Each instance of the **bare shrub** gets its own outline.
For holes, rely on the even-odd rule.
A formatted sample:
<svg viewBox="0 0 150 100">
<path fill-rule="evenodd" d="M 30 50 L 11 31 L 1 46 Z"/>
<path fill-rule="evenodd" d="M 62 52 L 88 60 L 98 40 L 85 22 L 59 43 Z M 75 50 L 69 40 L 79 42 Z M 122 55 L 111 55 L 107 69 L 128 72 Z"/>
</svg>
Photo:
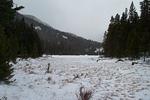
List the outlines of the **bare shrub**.
<svg viewBox="0 0 150 100">
<path fill-rule="evenodd" d="M 73 80 L 80 78 L 80 77 L 77 73 L 76 75 L 72 75 L 74 76 Z"/>
<path fill-rule="evenodd" d="M 132 62 L 132 65 L 138 64 L 138 62 Z"/>
<path fill-rule="evenodd" d="M 29 71 L 29 74 L 38 74 L 33 71 Z"/>
<path fill-rule="evenodd" d="M 92 91 L 91 90 L 87 90 L 83 87 L 80 87 L 79 94 L 76 94 L 76 95 L 78 99 L 79 100 L 90 100 L 90 99 L 92 96 Z"/>
<path fill-rule="evenodd" d="M 125 61 L 123 59 L 119 59 L 114 63 L 123 62 Z"/>
<path fill-rule="evenodd" d="M 50 70 L 50 66 L 51 68 L 50 63 L 48 63 L 48 67 L 47 68 L 46 73 L 52 73 L 52 70 Z"/>
<path fill-rule="evenodd" d="M 51 81 L 53 79 L 50 77 L 48 77 L 47 81 Z"/>
</svg>

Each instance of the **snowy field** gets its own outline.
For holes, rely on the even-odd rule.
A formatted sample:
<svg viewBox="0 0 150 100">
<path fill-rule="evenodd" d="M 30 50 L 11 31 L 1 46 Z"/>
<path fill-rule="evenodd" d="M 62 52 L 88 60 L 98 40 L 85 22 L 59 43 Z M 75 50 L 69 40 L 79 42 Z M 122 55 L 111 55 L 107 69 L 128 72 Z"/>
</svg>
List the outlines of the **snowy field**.
<svg viewBox="0 0 150 100">
<path fill-rule="evenodd" d="M 17 59 L 16 62 L 18 63 L 12 65 L 15 71 L 14 72 L 15 76 L 12 78 L 16 81 L 10 85 L 0 85 L 0 100 L 6 100 L 4 99 L 11 100 L 77 100 L 77 96 L 79 92 L 80 87 L 84 87 L 88 91 L 92 91 L 92 98 L 89 100 L 150 100 L 150 65 L 142 63 L 137 64 L 132 66 L 132 62 L 127 60 L 123 62 L 117 62 L 116 64 L 117 59 L 103 59 L 97 62 L 98 56 L 44 56 L 36 59 Z M 47 73 L 48 65 L 49 67 L 49 73 Z"/>
</svg>

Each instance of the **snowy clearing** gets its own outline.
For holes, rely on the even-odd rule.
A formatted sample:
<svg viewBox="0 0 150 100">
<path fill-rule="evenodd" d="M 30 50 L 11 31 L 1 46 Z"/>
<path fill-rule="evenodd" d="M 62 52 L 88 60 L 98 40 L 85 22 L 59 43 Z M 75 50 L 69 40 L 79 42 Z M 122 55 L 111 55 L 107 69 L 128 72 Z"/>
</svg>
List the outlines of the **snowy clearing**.
<svg viewBox="0 0 150 100">
<path fill-rule="evenodd" d="M 92 96 L 91 100 L 150 100 L 150 66 L 146 64 L 141 63 L 133 65 L 132 66 L 132 62 L 127 60 L 123 62 L 116 63 L 117 59 L 110 59 L 106 58 L 97 62 L 98 56 L 45 56 L 35 59 L 17 59 L 15 64 L 13 66 L 15 70 L 14 72 L 15 76 L 12 78 L 16 80 L 12 85 L 0 85 L 0 100 L 5 97 L 7 97 L 7 100 L 77 100 L 77 95 L 79 94 L 79 90 L 82 85 L 86 89 L 92 91 Z M 47 69 L 48 70 L 49 73 L 47 73 Z M 49 71 L 48 69 L 49 65 Z"/>
</svg>

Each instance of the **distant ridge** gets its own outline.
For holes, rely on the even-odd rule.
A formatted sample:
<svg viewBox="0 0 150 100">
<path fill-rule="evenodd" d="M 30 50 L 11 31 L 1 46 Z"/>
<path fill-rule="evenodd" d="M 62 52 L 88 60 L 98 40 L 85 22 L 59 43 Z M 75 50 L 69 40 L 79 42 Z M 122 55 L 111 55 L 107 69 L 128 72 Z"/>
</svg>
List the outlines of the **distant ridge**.
<svg viewBox="0 0 150 100">
<path fill-rule="evenodd" d="M 43 52 L 47 54 L 79 54 L 96 54 L 95 51 L 98 48 L 100 48 L 101 44 L 98 42 L 90 40 L 88 40 L 84 38 L 71 33 L 65 32 L 63 32 L 52 27 L 46 23 L 42 21 L 34 16 L 30 15 L 24 15 L 17 13 L 16 16 L 17 19 L 22 20 L 20 19 L 24 18 L 26 24 L 30 25 L 32 24 L 36 30 L 41 40 L 42 48 L 43 48 Z"/>
<path fill-rule="evenodd" d="M 38 18 L 34 16 L 30 15 L 22 15 L 28 18 L 33 19 L 33 20 L 38 22 L 42 24 L 50 27 L 48 24 L 42 21 Z"/>
</svg>

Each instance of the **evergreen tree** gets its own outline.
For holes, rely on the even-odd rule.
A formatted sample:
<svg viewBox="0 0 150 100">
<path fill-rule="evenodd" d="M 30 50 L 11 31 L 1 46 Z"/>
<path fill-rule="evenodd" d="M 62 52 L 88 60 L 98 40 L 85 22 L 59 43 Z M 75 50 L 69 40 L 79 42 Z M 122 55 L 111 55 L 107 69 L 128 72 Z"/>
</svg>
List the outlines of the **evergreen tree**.
<svg viewBox="0 0 150 100">
<path fill-rule="evenodd" d="M 115 22 L 115 20 L 113 16 L 112 15 L 110 22 L 110 24 L 114 24 Z"/>
<path fill-rule="evenodd" d="M 9 60 L 8 57 L 9 56 L 7 52 L 9 48 L 8 49 L 9 42 L 8 44 L 8 40 L 5 34 L 4 33 L 4 29 L 0 24 L 0 84 L 1 82 L 8 83 L 9 83 L 11 78 L 13 75 L 12 76 L 13 69 L 8 65 L 9 64 L 5 62 Z"/>
<path fill-rule="evenodd" d="M 111 17 L 111 21 L 108 29 L 108 33 L 105 36 L 104 42 L 103 44 L 104 48 L 104 52 L 106 56 L 115 57 L 126 57 L 126 56 L 135 58 L 138 57 L 140 51 L 139 47 L 140 41 L 138 29 L 139 27 L 139 17 L 134 6 L 134 4 L 132 1 L 129 11 L 129 15 L 126 7 L 125 12 L 123 12 L 121 18 L 119 14 L 116 14 L 115 18 Z M 137 45 L 135 44 L 138 43 Z"/>
<path fill-rule="evenodd" d="M 132 2 L 130 7 L 129 14 L 129 22 L 132 23 L 136 23 L 137 22 L 139 17 L 138 18 L 138 13 L 137 13 L 133 2 Z"/>
<path fill-rule="evenodd" d="M 137 22 L 139 22 L 139 18 L 138 13 L 137 13 L 133 2 L 132 2 L 130 7 L 129 14 L 129 20 L 128 18 L 129 21 L 128 26 L 129 28 L 127 41 L 125 42 L 127 42 L 127 46 L 126 51 L 128 56 L 133 58 L 137 58 L 139 54 L 139 45 L 140 41 L 139 34 L 137 27 L 139 23 Z"/>
<path fill-rule="evenodd" d="M 144 1 L 140 3 L 141 7 L 141 20 L 146 23 L 143 24 L 146 24 L 148 20 L 149 22 L 150 20 L 150 0 L 144 0 Z"/>
<path fill-rule="evenodd" d="M 15 10 L 12 9 L 13 5 L 13 1 L 11 0 L 0 0 L 0 23 L 1 25 L 7 27 L 5 26 L 9 25 L 10 21 L 12 21 L 15 13 Z"/>
<path fill-rule="evenodd" d="M 9 57 L 9 47 L 10 43 L 9 45 L 8 34 L 8 26 L 11 26 L 9 25 L 13 20 L 13 19 L 15 11 L 12 9 L 13 5 L 13 1 L 11 0 L 0 0 L 0 82 L 3 82 L 8 83 L 10 78 L 12 77 L 12 68 L 5 62 L 10 60 Z"/>
<path fill-rule="evenodd" d="M 141 2 L 141 14 L 140 18 L 141 22 L 140 20 L 141 24 L 140 22 L 141 26 L 141 31 L 140 29 L 141 33 L 140 35 L 141 39 L 141 53 L 142 51 L 145 58 L 146 55 L 150 55 L 150 1 L 148 0 L 143 0 L 145 1 Z"/>
<path fill-rule="evenodd" d="M 115 19 L 115 23 L 119 23 L 120 21 L 120 15 L 118 14 L 116 14 L 114 21 Z"/>
<path fill-rule="evenodd" d="M 126 7 L 125 12 L 122 13 L 121 22 L 123 23 L 127 22 L 128 14 L 128 9 Z"/>
<path fill-rule="evenodd" d="M 35 30 L 34 29 L 33 25 L 30 26 L 26 24 L 24 19 L 21 20 L 21 21 L 17 19 L 13 19 L 15 18 L 16 10 L 19 10 L 23 8 L 22 6 L 14 8 L 13 5 L 13 0 L 0 0 L 0 82 L 2 82 L 9 83 L 12 76 L 13 69 L 5 62 L 9 62 L 10 60 L 14 60 L 15 58 L 19 56 L 22 57 L 37 57 L 41 55 L 42 54 L 41 49 L 40 40 Z"/>
</svg>

